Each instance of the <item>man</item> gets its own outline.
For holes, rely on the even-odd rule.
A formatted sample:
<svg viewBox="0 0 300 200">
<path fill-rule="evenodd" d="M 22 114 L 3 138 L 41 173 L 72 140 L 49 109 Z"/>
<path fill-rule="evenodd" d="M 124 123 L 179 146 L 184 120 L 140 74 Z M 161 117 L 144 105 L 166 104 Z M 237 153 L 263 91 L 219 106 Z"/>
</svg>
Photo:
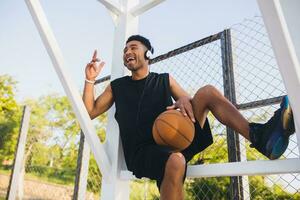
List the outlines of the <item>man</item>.
<svg viewBox="0 0 300 200">
<path fill-rule="evenodd" d="M 183 199 L 183 183 L 185 178 L 186 168 L 186 163 L 197 153 L 203 150 L 210 145 L 213 141 L 207 117 L 209 111 L 223 124 L 233 129 L 245 137 L 252 143 L 251 146 L 255 148 L 270 159 L 274 159 L 278 158 L 283 154 L 287 147 L 290 135 L 295 132 L 292 111 L 289 105 L 287 97 L 284 97 L 279 108 L 268 122 L 264 124 L 249 123 L 229 101 L 216 89 L 210 85 L 204 86 L 197 91 L 192 99 L 169 74 L 165 73 L 161 74 L 153 73 L 149 73 L 149 52 L 154 52 L 149 40 L 139 35 L 133 35 L 127 40 L 123 55 L 124 65 L 132 72 L 131 76 L 125 76 L 112 81 L 98 98 L 94 101 L 94 86 L 95 80 L 104 65 L 97 57 L 97 52 L 95 51 L 91 62 L 87 64 L 85 71 L 86 75 L 86 80 L 84 90 L 83 99 L 88 112 L 91 118 L 94 118 L 106 111 L 115 103 L 116 109 L 115 117 L 118 123 L 126 162 L 128 169 L 133 172 L 136 177 L 146 177 L 156 180 L 161 195 L 161 199 Z M 160 146 L 156 145 L 152 136 L 152 126 L 156 117 L 167 109 L 180 109 L 183 115 L 190 118 L 194 122 L 195 128 L 195 136 L 191 145 L 181 152 L 173 152 L 167 147 Z M 172 104 L 172 97 L 176 102 Z"/>
</svg>

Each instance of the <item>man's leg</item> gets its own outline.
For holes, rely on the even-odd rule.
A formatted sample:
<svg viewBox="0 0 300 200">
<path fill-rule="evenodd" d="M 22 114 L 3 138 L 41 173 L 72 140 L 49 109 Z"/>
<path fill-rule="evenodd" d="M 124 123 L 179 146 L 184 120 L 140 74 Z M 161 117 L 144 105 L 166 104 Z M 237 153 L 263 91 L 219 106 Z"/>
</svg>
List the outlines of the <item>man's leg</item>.
<svg viewBox="0 0 300 200">
<path fill-rule="evenodd" d="M 288 97 L 286 96 L 283 98 L 279 108 L 270 119 L 269 121 L 264 124 L 253 123 L 249 123 L 231 103 L 216 89 L 212 86 L 208 85 L 198 90 L 193 99 L 192 100 L 193 109 L 196 119 L 200 122 L 202 127 L 205 121 L 208 111 L 211 111 L 214 116 L 223 124 L 233 129 L 242 135 L 252 143 L 250 147 L 254 147 L 264 155 L 270 159 L 277 159 L 283 154 L 287 147 L 289 142 L 289 136 L 295 132 L 293 116 L 291 107 L 289 106 Z"/>
<path fill-rule="evenodd" d="M 200 123 L 201 127 L 203 127 L 206 118 L 209 110 L 214 116 L 223 124 L 233 129 L 243 135 L 246 139 L 250 140 L 249 133 L 249 125 L 248 121 L 244 118 L 232 103 L 226 98 L 214 87 L 210 85 L 208 85 L 199 89 L 195 95 L 192 100 L 193 109 L 195 117 Z"/>
<path fill-rule="evenodd" d="M 185 170 L 185 160 L 184 156 L 180 153 L 172 153 L 167 161 L 165 168 L 165 171 L 161 186 L 160 187 L 160 199 L 163 200 L 171 200 L 169 199 L 176 200 L 182 200 L 184 199 L 183 186 L 183 181 Z"/>
</svg>

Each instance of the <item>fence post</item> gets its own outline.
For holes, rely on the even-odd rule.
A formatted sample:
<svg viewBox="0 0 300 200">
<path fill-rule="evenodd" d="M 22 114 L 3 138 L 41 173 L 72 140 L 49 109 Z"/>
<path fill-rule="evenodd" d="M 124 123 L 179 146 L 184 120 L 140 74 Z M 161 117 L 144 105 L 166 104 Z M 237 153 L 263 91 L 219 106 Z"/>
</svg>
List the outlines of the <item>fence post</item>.
<svg viewBox="0 0 300 200">
<path fill-rule="evenodd" d="M 80 133 L 80 142 L 78 154 L 77 165 L 75 182 L 73 199 L 74 200 L 86 199 L 85 198 L 87 186 L 88 173 L 90 156 L 90 149 L 88 144 L 85 140 L 85 137 L 82 131 Z"/>
<path fill-rule="evenodd" d="M 235 86 L 234 79 L 233 62 L 232 53 L 231 36 L 230 29 L 225 29 L 221 35 L 221 40 L 222 62 L 223 73 L 224 93 L 225 97 L 235 105 L 236 105 L 236 101 Z M 226 126 L 227 137 L 228 157 L 229 162 L 236 162 L 241 160 L 240 153 L 239 139 L 239 135 L 234 131 Z M 240 200 L 244 199 L 243 194 L 242 176 L 236 177 L 230 177 L 231 199 Z"/>
<path fill-rule="evenodd" d="M 24 187 L 20 187 L 20 181 L 24 179 L 20 176 L 23 175 L 24 177 L 24 173 L 22 174 L 21 172 L 24 166 L 24 158 L 26 141 L 30 118 L 30 109 L 28 106 L 24 106 L 19 135 L 15 153 L 14 163 L 13 165 L 12 172 L 9 184 L 7 199 L 10 200 L 15 200 L 16 198 L 17 191 L 18 189 L 22 189 Z M 17 198 L 22 199 L 21 195 Z M 18 193 L 22 195 L 22 192 Z"/>
</svg>

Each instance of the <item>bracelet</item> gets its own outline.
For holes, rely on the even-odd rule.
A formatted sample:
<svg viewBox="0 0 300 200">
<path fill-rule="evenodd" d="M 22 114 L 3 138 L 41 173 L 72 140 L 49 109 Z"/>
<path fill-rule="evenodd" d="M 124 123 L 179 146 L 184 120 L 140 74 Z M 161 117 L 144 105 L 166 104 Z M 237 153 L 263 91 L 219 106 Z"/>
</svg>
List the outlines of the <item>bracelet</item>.
<svg viewBox="0 0 300 200">
<path fill-rule="evenodd" d="M 87 79 L 85 79 L 86 82 L 92 84 L 93 84 L 97 81 L 92 81 Z"/>
</svg>

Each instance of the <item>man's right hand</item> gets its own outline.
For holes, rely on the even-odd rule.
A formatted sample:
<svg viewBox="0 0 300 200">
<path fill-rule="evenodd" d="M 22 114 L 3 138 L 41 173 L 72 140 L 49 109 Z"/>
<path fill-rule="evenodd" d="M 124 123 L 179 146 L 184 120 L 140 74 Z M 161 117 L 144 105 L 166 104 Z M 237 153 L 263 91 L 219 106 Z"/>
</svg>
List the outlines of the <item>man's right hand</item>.
<svg viewBox="0 0 300 200">
<path fill-rule="evenodd" d="M 85 69 L 86 79 L 90 81 L 95 81 L 96 78 L 99 74 L 105 64 L 106 63 L 97 58 L 97 50 L 95 50 L 91 61 L 92 62 L 88 63 Z"/>
</svg>

